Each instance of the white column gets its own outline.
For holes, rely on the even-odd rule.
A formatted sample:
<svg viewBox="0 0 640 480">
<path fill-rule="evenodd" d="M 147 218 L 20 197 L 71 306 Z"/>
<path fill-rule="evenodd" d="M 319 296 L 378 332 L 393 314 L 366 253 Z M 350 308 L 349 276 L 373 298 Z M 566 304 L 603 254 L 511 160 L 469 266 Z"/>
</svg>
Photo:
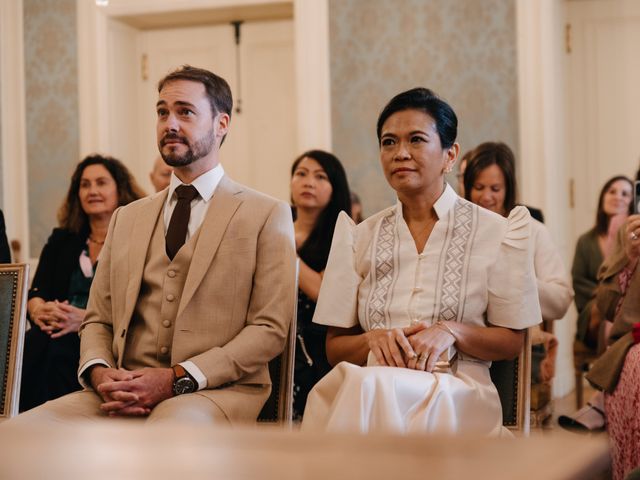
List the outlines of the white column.
<svg viewBox="0 0 640 480">
<path fill-rule="evenodd" d="M 570 265 L 572 246 L 568 244 L 570 236 L 570 216 L 566 152 L 565 147 L 567 136 L 565 92 L 566 88 L 564 32 L 567 15 L 563 0 L 517 0 L 518 59 L 520 158 L 518 166 L 518 180 L 521 198 L 529 204 L 542 208 L 545 215 L 545 222 L 564 260 L 568 275 Z M 576 322 L 574 308 L 570 309 L 564 319 L 556 321 L 554 326 L 559 345 L 554 384 L 554 396 L 559 397 L 567 394 L 574 386 L 572 345 Z"/>
<path fill-rule="evenodd" d="M 11 1 L 0 1 L 0 71 L 2 75 L 0 98 L 1 109 L 0 113 L 2 133 L 2 184 L 3 210 L 7 226 L 9 239 L 18 239 L 21 244 L 22 260 L 27 261 L 29 253 L 29 237 L 26 138 L 24 75 L 23 18 L 23 0 L 13 0 Z"/>
<path fill-rule="evenodd" d="M 91 153 L 104 151 L 108 150 L 109 127 L 107 101 L 108 101 L 107 70 L 108 59 L 106 23 L 108 19 L 101 8 L 96 6 L 94 1 L 80 0 L 77 4 L 78 72 L 79 141 L 79 154 L 81 158 Z"/>
<path fill-rule="evenodd" d="M 295 58 L 297 110 L 298 122 L 298 144 L 300 152 L 313 148 L 332 150 L 331 130 L 331 106 L 329 60 L 329 23 L 328 0 L 294 0 Z"/>
</svg>

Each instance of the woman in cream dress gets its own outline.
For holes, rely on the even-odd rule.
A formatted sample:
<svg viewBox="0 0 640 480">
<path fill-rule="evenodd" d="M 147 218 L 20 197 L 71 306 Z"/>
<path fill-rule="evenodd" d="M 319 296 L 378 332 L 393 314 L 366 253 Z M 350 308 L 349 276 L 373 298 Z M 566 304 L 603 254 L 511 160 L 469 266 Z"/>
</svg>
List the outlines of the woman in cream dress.
<svg viewBox="0 0 640 480">
<path fill-rule="evenodd" d="M 302 427 L 306 430 L 458 433 L 467 432 L 496 435 L 503 431 L 499 396 L 489 377 L 490 361 L 516 357 L 523 345 L 523 330 L 541 321 L 529 242 L 530 216 L 524 207 L 516 207 L 506 219 L 461 198 L 444 182 L 444 175 L 452 169 L 458 154 L 457 120 L 452 108 L 428 89 L 416 88 L 395 96 L 380 114 L 377 127 L 382 168 L 390 185 L 397 192 L 398 202 L 356 226 L 345 213 L 339 216 L 314 318 L 315 323 L 328 325 L 327 356 L 334 369 L 318 383 L 309 396 Z M 459 353 L 455 371 L 435 371 L 437 360 L 451 354 L 452 348 Z"/>
</svg>

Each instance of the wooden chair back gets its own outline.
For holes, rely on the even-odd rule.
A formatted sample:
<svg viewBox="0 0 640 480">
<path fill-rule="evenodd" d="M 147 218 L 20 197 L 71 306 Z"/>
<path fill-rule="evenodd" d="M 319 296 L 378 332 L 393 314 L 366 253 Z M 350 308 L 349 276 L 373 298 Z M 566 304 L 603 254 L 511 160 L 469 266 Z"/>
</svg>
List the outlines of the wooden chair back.
<svg viewBox="0 0 640 480">
<path fill-rule="evenodd" d="M 296 264 L 296 274 L 295 293 L 293 314 L 283 352 L 269 362 L 269 371 L 272 383 L 272 389 L 270 395 L 262 409 L 258 417 L 258 423 L 275 423 L 280 424 L 288 428 L 292 427 L 293 409 L 293 388 L 297 322 L 298 264 Z"/>
<path fill-rule="evenodd" d="M 490 371 L 491 378 L 497 389 L 500 397 L 503 414 L 503 425 L 509 429 L 525 436 L 529 435 L 530 423 L 530 397 L 531 375 L 531 338 L 529 328 L 525 332 L 525 339 L 522 351 L 516 359 L 493 362 Z"/>
<path fill-rule="evenodd" d="M 0 419 L 9 418 L 18 414 L 23 350 L 26 324 L 26 308 L 29 266 L 25 264 L 0 264 L 0 378 L 2 382 L 0 397 Z"/>
</svg>

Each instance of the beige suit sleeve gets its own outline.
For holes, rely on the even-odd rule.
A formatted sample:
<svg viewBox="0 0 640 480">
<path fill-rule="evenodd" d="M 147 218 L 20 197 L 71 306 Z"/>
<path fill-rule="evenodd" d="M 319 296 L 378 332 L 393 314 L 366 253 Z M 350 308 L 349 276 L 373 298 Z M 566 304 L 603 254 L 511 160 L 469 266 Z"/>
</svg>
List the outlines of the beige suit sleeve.
<svg viewBox="0 0 640 480">
<path fill-rule="evenodd" d="M 112 215 L 106 239 L 98 260 L 98 264 L 91 287 L 85 318 L 79 329 L 80 340 L 80 353 L 79 374 L 84 371 L 86 363 L 99 359 L 106 362 L 113 367 L 117 366 L 112 352 L 113 336 L 112 307 L 111 302 L 110 275 L 111 248 L 115 226 L 120 208 Z"/>
<path fill-rule="evenodd" d="M 293 227 L 290 207 L 282 202 L 277 202 L 271 210 L 261 230 L 257 241 L 256 262 L 252 287 L 245 325 L 233 339 L 222 346 L 212 348 L 189 359 L 200 369 L 207 378 L 208 388 L 214 388 L 227 383 L 236 381 L 262 368 L 273 358 L 282 352 L 294 310 L 294 303 L 296 298 L 295 281 L 295 262 L 296 258 Z"/>
</svg>

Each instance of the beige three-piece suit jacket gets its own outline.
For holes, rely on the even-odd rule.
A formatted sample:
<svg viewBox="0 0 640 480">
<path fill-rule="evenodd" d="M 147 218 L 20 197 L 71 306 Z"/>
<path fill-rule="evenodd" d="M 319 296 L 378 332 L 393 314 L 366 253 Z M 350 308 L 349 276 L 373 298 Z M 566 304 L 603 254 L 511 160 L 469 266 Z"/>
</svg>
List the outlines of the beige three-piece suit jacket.
<svg viewBox="0 0 640 480">
<path fill-rule="evenodd" d="M 139 315 L 141 298 L 160 298 L 161 302 L 147 304 L 151 312 L 161 313 L 160 318 L 145 318 L 146 325 L 160 325 L 157 337 L 169 335 L 164 342 L 158 340 L 158 362 L 146 366 L 171 366 L 184 361 L 192 361 L 207 378 L 207 388 L 198 393 L 210 396 L 231 420 L 244 417 L 242 410 L 259 411 L 268 394 L 251 396 L 232 393 L 252 385 L 271 385 L 267 363 L 282 351 L 294 309 L 295 291 L 295 250 L 291 212 L 288 205 L 236 183 L 224 176 L 218 185 L 197 235 L 184 245 L 192 252 L 190 260 L 179 252 L 173 261 L 182 261 L 183 269 L 163 269 L 154 284 L 164 288 L 182 277 L 178 294 L 152 297 L 140 289 L 150 274 L 147 265 L 165 245 L 164 241 L 156 240 L 163 225 L 163 211 L 168 189 L 118 209 L 113 215 L 92 286 L 85 320 L 80 328 L 81 346 L 80 369 L 90 360 L 103 359 L 115 368 L 126 367 L 127 360 L 148 353 L 136 351 L 140 342 L 131 336 L 145 336 L 145 330 L 133 324 Z M 162 331 L 162 323 L 170 328 Z"/>
</svg>

